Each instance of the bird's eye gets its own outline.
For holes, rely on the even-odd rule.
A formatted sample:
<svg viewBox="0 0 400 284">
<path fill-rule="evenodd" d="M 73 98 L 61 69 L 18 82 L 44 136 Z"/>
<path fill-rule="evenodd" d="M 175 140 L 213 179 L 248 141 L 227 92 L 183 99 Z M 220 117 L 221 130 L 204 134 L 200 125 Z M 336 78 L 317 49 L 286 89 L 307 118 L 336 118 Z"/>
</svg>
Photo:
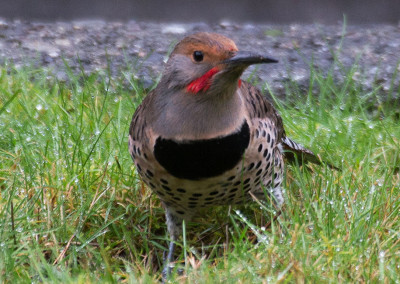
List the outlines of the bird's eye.
<svg viewBox="0 0 400 284">
<path fill-rule="evenodd" d="M 204 56 L 202 51 L 194 51 L 193 55 L 193 59 L 197 62 L 201 62 L 202 61 Z"/>
</svg>

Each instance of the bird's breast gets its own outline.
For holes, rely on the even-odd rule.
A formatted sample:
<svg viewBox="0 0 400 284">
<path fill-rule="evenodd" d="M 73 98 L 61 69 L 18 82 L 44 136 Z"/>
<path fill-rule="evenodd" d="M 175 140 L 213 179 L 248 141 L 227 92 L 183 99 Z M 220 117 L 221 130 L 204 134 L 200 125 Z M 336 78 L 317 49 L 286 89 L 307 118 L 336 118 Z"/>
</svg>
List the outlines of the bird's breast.
<svg viewBox="0 0 400 284">
<path fill-rule="evenodd" d="M 159 164 L 165 168 L 170 174 L 178 178 L 193 180 L 198 180 L 217 176 L 231 169 L 237 165 L 243 157 L 243 155 L 249 144 L 250 138 L 250 130 L 247 121 L 245 120 L 238 131 L 225 136 L 222 136 L 209 139 L 199 140 L 187 140 L 179 141 L 171 139 L 166 139 L 160 136 L 156 139 L 154 147 L 154 155 Z"/>
</svg>

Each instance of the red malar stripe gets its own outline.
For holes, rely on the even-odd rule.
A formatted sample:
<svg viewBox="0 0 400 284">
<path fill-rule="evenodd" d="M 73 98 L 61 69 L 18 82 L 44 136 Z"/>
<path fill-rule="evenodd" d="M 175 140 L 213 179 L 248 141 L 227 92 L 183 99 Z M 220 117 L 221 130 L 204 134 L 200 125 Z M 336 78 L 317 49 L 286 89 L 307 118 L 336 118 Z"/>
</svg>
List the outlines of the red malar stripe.
<svg viewBox="0 0 400 284">
<path fill-rule="evenodd" d="M 215 67 L 206 72 L 205 74 L 189 83 L 187 87 L 186 88 L 188 92 L 195 93 L 195 94 L 201 91 L 205 91 L 209 89 L 211 85 L 212 78 L 215 74 L 219 72 L 219 68 Z"/>
</svg>

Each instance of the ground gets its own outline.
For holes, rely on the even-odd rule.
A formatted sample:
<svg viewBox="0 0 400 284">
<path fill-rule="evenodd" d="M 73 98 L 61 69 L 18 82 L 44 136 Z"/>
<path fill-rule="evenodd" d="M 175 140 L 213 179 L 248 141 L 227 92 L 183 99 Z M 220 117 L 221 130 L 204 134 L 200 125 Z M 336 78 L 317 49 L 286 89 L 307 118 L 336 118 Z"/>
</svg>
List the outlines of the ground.
<svg viewBox="0 0 400 284">
<path fill-rule="evenodd" d="M 59 22 L 26 22 L 19 20 L 0 20 L 0 62 L 7 62 L 19 65 L 30 61 L 31 65 L 49 67 L 58 79 L 66 80 L 68 76 L 65 71 L 65 62 L 74 72 L 102 70 L 108 68 L 114 77 L 126 72 L 128 67 L 134 67 L 134 75 L 147 87 L 151 87 L 163 68 L 163 63 L 174 45 L 186 34 L 201 31 L 217 32 L 232 38 L 241 50 L 247 50 L 263 52 L 279 60 L 279 64 L 262 65 L 250 68 L 245 77 L 253 76 L 260 83 L 268 81 L 276 96 L 283 98 L 287 92 L 285 88 L 290 81 L 304 91 L 308 91 L 310 74 L 309 64 L 324 72 L 333 71 L 334 78 L 338 83 L 343 78 L 345 73 L 356 64 L 360 67 L 353 75 L 355 80 L 361 84 L 366 91 L 372 91 L 378 84 L 382 89 L 381 95 L 386 96 L 393 86 L 398 89 L 400 80 L 395 74 L 400 71 L 398 51 L 400 47 L 399 27 L 395 25 L 355 25 L 347 26 L 345 21 L 336 25 L 302 24 L 283 25 L 265 24 L 240 24 L 225 22 L 218 24 L 207 24 L 203 23 L 183 24 L 155 23 L 129 21 L 125 22 L 87 21 Z"/>
</svg>

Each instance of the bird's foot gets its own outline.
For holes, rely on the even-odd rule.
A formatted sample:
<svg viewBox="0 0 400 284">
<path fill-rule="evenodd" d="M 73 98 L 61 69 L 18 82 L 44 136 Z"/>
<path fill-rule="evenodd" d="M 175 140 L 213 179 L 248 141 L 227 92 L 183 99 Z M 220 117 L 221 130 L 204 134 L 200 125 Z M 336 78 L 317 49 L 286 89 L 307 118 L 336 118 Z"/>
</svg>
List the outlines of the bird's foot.
<svg viewBox="0 0 400 284">
<path fill-rule="evenodd" d="M 169 263 L 165 265 L 162 271 L 162 282 L 165 283 L 166 283 L 172 274 L 173 270 L 174 272 L 175 267 L 174 263 Z M 176 271 L 177 275 L 182 276 L 184 272 L 184 269 L 181 267 L 180 267 L 176 269 Z"/>
<path fill-rule="evenodd" d="M 172 271 L 174 267 L 170 264 L 166 264 L 162 271 L 162 283 L 166 283 L 169 278 L 171 275 Z"/>
</svg>

